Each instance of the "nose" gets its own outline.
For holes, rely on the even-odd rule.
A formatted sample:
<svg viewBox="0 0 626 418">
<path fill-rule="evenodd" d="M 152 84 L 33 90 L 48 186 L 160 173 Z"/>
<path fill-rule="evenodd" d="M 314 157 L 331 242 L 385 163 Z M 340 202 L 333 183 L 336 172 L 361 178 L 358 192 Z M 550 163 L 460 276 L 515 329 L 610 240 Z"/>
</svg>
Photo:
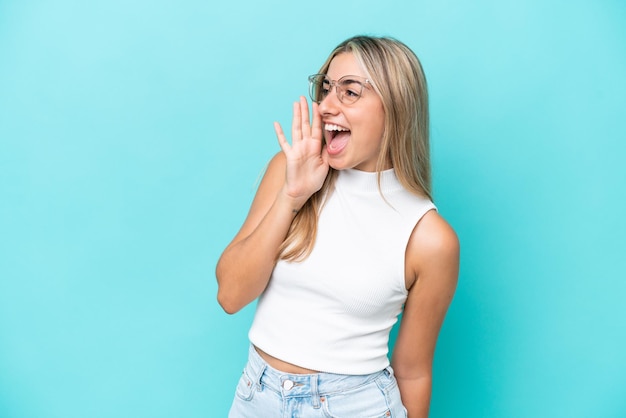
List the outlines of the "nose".
<svg viewBox="0 0 626 418">
<path fill-rule="evenodd" d="M 327 94 L 321 102 L 319 102 L 319 110 L 322 115 L 336 114 L 339 108 L 340 104 L 337 92 L 337 86 L 331 86 Z M 335 90 L 333 93 L 333 88 Z"/>
</svg>

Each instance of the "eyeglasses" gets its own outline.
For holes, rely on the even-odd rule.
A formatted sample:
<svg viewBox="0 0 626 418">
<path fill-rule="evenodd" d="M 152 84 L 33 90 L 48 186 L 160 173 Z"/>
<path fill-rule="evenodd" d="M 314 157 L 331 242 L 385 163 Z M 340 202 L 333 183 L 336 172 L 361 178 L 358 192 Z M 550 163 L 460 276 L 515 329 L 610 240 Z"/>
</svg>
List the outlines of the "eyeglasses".
<svg viewBox="0 0 626 418">
<path fill-rule="evenodd" d="M 345 104 L 351 104 L 355 102 L 361 97 L 365 84 L 371 84 L 370 80 L 359 76 L 347 75 L 335 81 L 329 80 L 325 74 L 316 74 L 308 77 L 309 83 L 309 91 L 311 99 L 318 104 L 327 97 L 333 86 L 335 86 L 337 96 L 340 101 Z"/>
</svg>

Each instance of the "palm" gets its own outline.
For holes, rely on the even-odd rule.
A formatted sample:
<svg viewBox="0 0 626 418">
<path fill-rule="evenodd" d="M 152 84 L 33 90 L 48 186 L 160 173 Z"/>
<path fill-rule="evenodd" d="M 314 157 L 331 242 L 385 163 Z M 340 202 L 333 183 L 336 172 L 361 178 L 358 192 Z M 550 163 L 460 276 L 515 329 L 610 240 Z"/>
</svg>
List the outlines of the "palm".
<svg viewBox="0 0 626 418">
<path fill-rule="evenodd" d="M 314 193 L 320 189 L 329 170 L 326 151 L 323 146 L 321 119 L 315 103 L 313 107 L 313 121 L 312 126 L 309 120 L 309 113 L 307 101 L 302 97 L 299 103 L 295 103 L 292 125 L 292 144 L 289 144 L 279 124 L 275 122 L 275 128 L 279 143 L 286 157 L 287 162 L 286 173 L 286 182 L 287 192 L 291 197 L 307 199 Z"/>
</svg>

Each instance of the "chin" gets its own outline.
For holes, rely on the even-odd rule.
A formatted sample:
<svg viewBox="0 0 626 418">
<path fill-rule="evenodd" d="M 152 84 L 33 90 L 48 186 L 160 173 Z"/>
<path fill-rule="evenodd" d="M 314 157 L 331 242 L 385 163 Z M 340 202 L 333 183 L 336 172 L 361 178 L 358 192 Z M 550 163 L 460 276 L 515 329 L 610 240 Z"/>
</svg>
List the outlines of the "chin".
<svg viewBox="0 0 626 418">
<path fill-rule="evenodd" d="M 335 170 L 339 171 L 351 168 L 352 167 L 347 167 L 343 165 L 339 164 L 332 164 L 332 163 L 328 165 Z"/>
<path fill-rule="evenodd" d="M 340 158 L 335 159 L 331 158 L 329 158 L 329 166 L 334 169 L 337 170 L 343 170 L 353 168 L 353 166 L 348 163 L 347 163 Z"/>
</svg>

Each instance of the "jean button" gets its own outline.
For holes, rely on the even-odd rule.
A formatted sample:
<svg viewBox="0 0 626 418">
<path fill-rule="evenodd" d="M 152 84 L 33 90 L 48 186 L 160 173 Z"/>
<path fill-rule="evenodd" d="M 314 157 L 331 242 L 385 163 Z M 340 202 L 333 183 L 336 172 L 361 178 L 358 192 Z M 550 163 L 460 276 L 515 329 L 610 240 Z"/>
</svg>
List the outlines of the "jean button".
<svg viewBox="0 0 626 418">
<path fill-rule="evenodd" d="M 293 388 L 294 384 L 294 382 L 290 380 L 286 380 L 282 383 L 283 389 L 284 389 L 288 391 Z"/>
</svg>

